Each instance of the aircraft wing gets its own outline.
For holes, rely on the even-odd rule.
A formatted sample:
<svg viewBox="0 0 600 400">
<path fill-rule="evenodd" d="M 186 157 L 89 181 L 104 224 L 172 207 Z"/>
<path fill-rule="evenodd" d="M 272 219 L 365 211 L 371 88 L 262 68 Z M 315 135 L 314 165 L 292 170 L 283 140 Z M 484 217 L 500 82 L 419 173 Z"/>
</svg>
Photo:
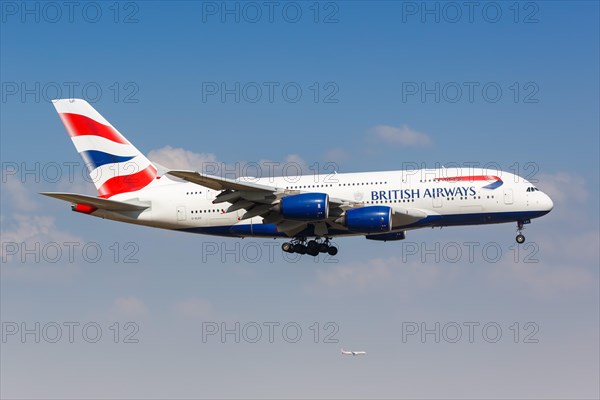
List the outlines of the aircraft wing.
<svg viewBox="0 0 600 400">
<path fill-rule="evenodd" d="M 236 180 L 214 176 L 192 171 L 174 171 L 172 170 L 167 172 L 168 174 L 193 183 L 215 190 L 253 190 L 258 191 L 273 192 L 278 190 L 277 188 L 268 186 L 245 182 L 240 182 Z"/>
<path fill-rule="evenodd" d="M 347 209 L 365 207 L 364 203 L 340 198 L 329 197 L 329 216 L 328 220 L 310 222 L 306 221 L 286 220 L 277 210 L 277 205 L 283 197 L 309 192 L 298 190 L 292 190 L 284 188 L 225 178 L 200 173 L 195 171 L 171 170 L 168 174 L 187 181 L 215 190 L 220 190 L 221 192 L 212 203 L 219 203 L 228 202 L 232 204 L 225 212 L 232 212 L 242 209 L 246 210 L 241 219 L 247 219 L 258 216 L 263 217 L 263 223 L 275 223 L 279 231 L 284 232 L 289 236 L 293 236 L 306 228 L 309 224 L 314 226 L 316 236 L 326 236 L 330 227 L 341 230 L 348 230 L 345 226 L 335 222 Z M 412 210 L 394 207 L 394 222 L 399 221 L 408 224 L 426 216 L 426 213 L 419 210 Z"/>
<path fill-rule="evenodd" d="M 42 192 L 40 194 L 77 204 L 86 204 L 103 210 L 112 211 L 140 211 L 150 207 L 148 205 L 117 201 L 79 194 L 55 192 Z"/>
</svg>

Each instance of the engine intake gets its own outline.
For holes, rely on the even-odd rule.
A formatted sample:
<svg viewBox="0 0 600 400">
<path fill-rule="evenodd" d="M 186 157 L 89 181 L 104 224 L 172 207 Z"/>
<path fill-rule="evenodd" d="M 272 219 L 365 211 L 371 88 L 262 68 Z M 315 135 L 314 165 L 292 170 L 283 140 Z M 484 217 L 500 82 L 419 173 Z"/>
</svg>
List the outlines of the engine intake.
<svg viewBox="0 0 600 400">
<path fill-rule="evenodd" d="M 386 206 L 370 206 L 360 208 L 350 209 L 346 211 L 345 215 L 335 222 L 340 222 L 346 226 L 349 230 L 357 232 L 370 233 L 387 232 L 391 231 L 392 227 L 391 208 Z"/>
<path fill-rule="evenodd" d="M 329 206 L 329 198 L 327 194 L 323 193 L 305 193 L 296 195 L 284 197 L 281 200 L 280 205 L 280 211 L 284 218 L 292 220 L 308 221 L 319 220 L 323 220 L 328 218 Z"/>
</svg>

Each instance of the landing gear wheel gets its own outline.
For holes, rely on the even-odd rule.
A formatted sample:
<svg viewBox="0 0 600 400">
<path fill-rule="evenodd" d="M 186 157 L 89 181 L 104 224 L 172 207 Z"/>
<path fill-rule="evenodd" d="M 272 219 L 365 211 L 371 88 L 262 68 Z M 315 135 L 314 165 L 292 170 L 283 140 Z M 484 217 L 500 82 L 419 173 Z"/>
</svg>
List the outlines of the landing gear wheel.
<svg viewBox="0 0 600 400">
<path fill-rule="evenodd" d="M 308 248 L 307 250 L 307 254 L 314 257 L 315 255 L 316 257 L 319 253 L 318 249 L 314 249 Z"/>
<path fill-rule="evenodd" d="M 292 253 L 294 252 L 294 248 L 293 244 L 289 242 L 284 242 L 281 247 L 284 252 Z"/>
<path fill-rule="evenodd" d="M 322 253 L 327 253 L 330 246 L 325 243 L 321 243 L 320 245 L 319 243 L 319 252 Z"/>
<path fill-rule="evenodd" d="M 524 235 L 520 234 L 519 233 L 516 237 L 516 242 L 520 244 L 524 243 L 525 242 L 525 238 Z"/>
<path fill-rule="evenodd" d="M 315 240 L 310 240 L 307 244 L 307 249 L 310 251 L 309 254 L 314 253 L 318 253 L 319 251 L 319 243 Z"/>
<path fill-rule="evenodd" d="M 298 243 L 296 244 L 295 244 L 293 248 L 295 253 L 302 254 L 306 254 L 307 250 L 307 248 L 305 245 Z"/>
<path fill-rule="evenodd" d="M 333 246 L 329 246 L 327 252 L 330 256 L 335 256 L 338 252 L 338 251 L 337 247 Z"/>
</svg>

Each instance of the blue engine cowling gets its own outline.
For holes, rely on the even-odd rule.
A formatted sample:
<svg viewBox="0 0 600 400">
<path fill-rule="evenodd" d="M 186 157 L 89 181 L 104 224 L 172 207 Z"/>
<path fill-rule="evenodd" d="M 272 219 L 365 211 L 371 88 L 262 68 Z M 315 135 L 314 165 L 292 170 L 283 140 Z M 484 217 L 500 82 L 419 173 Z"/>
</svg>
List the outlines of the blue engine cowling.
<svg viewBox="0 0 600 400">
<path fill-rule="evenodd" d="M 284 218 L 292 220 L 310 221 L 317 220 L 323 220 L 328 218 L 329 204 L 329 198 L 327 194 L 323 193 L 305 193 L 281 198 L 280 211 Z"/>
<path fill-rule="evenodd" d="M 368 233 L 389 232 L 392 228 L 391 208 L 386 206 L 370 206 L 359 208 L 347 210 L 344 219 L 345 226 L 351 231 Z"/>
</svg>

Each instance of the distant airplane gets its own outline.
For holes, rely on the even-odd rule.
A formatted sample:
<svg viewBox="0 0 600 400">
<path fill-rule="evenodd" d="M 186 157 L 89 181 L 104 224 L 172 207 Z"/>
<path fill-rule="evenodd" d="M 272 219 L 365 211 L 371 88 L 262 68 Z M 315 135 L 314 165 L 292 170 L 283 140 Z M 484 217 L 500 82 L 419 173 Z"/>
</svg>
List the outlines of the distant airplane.
<svg viewBox="0 0 600 400">
<path fill-rule="evenodd" d="M 111 220 L 184 232 L 235 237 L 288 238 L 282 245 L 283 252 L 315 255 L 321 253 L 336 254 L 338 249 L 329 242 L 334 237 L 362 235 L 371 240 L 384 241 L 403 240 L 407 230 L 422 228 L 516 222 L 518 234 L 515 241 L 522 244 L 526 239 L 521 233 L 525 224 L 550 212 L 554 206 L 551 198 L 522 177 L 501 170 L 491 176 L 486 169 L 470 168 L 467 174 L 459 168 L 452 168 L 313 175 L 294 177 L 274 177 L 230 179 L 194 171 L 169 169 L 149 160 L 84 99 L 61 99 L 52 101 L 86 167 L 98 191 L 98 197 L 72 193 L 41 193 L 70 203 L 73 211 Z M 244 145 L 266 146 L 249 137 Z M 302 138 L 283 139 L 293 146 L 294 141 Z"/>
<path fill-rule="evenodd" d="M 342 348 L 341 350 L 341 354 L 344 355 L 350 355 L 355 356 L 364 355 L 368 354 L 364 351 L 344 351 Z"/>
</svg>

